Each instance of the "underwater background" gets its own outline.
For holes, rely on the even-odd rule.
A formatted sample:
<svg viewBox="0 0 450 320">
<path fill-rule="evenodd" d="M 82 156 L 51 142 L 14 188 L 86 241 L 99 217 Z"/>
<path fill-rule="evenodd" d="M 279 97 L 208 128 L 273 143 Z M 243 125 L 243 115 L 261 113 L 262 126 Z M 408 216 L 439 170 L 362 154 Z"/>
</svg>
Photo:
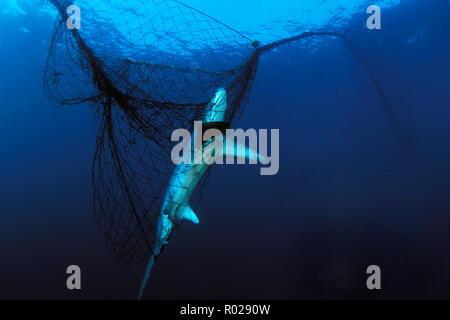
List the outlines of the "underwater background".
<svg viewBox="0 0 450 320">
<path fill-rule="evenodd" d="M 449 231 L 450 7 L 448 0 L 354 1 L 214 1 L 196 0 L 187 2 L 263 43 L 318 28 L 342 31 L 353 25 L 348 37 L 370 66 L 406 129 L 418 144 L 419 159 L 412 157 L 398 146 L 384 116 L 379 99 L 367 74 L 339 39 L 325 38 L 284 47 L 263 56 L 239 128 L 280 128 L 280 172 L 274 176 L 260 176 L 258 166 L 215 166 L 197 212 L 200 225 L 182 224 L 154 267 L 144 299 L 338 299 L 449 298 Z M 93 115 L 89 105 L 54 107 L 43 94 L 42 77 L 56 14 L 45 1 L 22 1 L 0 0 L 0 236 L 0 299 L 135 299 L 146 264 L 118 263 L 98 229 L 92 213 L 91 167 L 95 144 Z M 382 9 L 382 29 L 369 32 L 365 27 L 366 7 L 377 3 Z M 82 291 L 69 291 L 66 287 L 66 266 L 78 264 L 82 271 Z M 366 267 L 373 264 L 380 265 L 382 273 L 382 290 L 370 291 L 366 288 Z"/>
</svg>

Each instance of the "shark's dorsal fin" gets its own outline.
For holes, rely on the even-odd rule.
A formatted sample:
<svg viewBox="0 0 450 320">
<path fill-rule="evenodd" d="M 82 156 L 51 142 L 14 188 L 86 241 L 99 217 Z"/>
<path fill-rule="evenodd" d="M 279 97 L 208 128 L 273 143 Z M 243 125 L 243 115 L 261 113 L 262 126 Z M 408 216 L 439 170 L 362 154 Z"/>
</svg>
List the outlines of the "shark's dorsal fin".
<svg viewBox="0 0 450 320">
<path fill-rule="evenodd" d="M 180 216 L 180 220 L 186 220 L 190 221 L 195 224 L 197 224 L 199 223 L 199 219 L 198 218 L 192 209 L 188 206 L 183 206 L 181 209 Z"/>
</svg>

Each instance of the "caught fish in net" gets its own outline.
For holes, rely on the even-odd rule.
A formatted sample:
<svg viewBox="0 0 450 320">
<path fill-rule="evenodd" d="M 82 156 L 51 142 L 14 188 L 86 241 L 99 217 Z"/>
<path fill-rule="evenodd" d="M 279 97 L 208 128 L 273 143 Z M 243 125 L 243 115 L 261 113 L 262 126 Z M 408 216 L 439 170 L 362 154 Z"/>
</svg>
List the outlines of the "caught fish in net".
<svg viewBox="0 0 450 320">
<path fill-rule="evenodd" d="M 178 128 L 193 129 L 194 120 L 207 119 L 212 114 L 212 123 L 233 126 L 239 118 L 254 81 L 260 57 L 275 48 L 298 40 L 322 36 L 339 38 L 344 42 L 368 73 L 379 95 L 387 118 L 399 140 L 411 150 L 415 147 L 398 120 L 380 86 L 368 66 L 346 38 L 345 33 L 319 31 L 310 32 L 264 45 L 244 35 L 210 16 L 176 0 L 111 0 L 102 2 L 87 0 L 50 0 L 61 16 L 56 22 L 45 70 L 44 87 L 47 95 L 59 105 L 91 103 L 97 123 L 96 149 L 92 169 L 94 196 L 94 214 L 100 229 L 119 261 L 138 262 L 150 256 L 150 263 L 145 275 L 140 295 L 144 287 L 155 259 L 166 244 L 176 224 L 183 219 L 198 222 L 190 206 L 194 204 L 207 178 L 209 165 L 199 171 L 194 167 L 177 167 L 171 161 L 170 152 L 173 145 L 170 138 L 173 131 Z M 74 4 L 82 9 L 81 29 L 69 29 L 65 23 L 69 18 L 67 8 Z M 175 190 L 184 188 L 193 194 L 189 202 L 178 200 Z"/>
</svg>

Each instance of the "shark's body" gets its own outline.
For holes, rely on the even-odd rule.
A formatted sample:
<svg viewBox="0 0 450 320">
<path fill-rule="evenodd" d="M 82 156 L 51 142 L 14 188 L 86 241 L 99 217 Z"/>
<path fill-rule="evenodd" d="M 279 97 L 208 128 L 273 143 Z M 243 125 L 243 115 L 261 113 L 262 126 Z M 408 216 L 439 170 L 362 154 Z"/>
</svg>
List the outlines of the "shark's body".
<svg viewBox="0 0 450 320">
<path fill-rule="evenodd" d="M 147 282 L 156 257 L 159 255 L 163 247 L 167 244 L 174 227 L 174 223 L 186 220 L 198 224 L 199 220 L 194 211 L 190 208 L 189 201 L 193 193 L 199 184 L 209 167 L 211 162 L 203 158 L 202 161 L 193 161 L 193 164 L 188 164 L 182 163 L 175 168 L 168 186 L 166 192 L 159 217 L 156 242 L 155 248 L 150 260 L 143 279 L 138 299 L 140 299 Z M 215 122 L 219 123 L 224 121 L 227 105 L 225 89 L 219 89 L 211 101 L 206 108 L 205 118 L 203 120 L 204 123 L 208 123 Z M 237 144 L 232 155 L 228 154 L 224 147 L 224 154 L 227 156 L 232 156 L 254 160 L 263 158 L 258 155 L 257 151 L 252 150 L 244 145 Z M 202 152 L 198 153 L 194 152 L 196 158 L 199 154 L 203 157 Z M 225 145 L 226 141 L 222 144 Z M 207 144 L 205 143 L 202 148 Z"/>
</svg>

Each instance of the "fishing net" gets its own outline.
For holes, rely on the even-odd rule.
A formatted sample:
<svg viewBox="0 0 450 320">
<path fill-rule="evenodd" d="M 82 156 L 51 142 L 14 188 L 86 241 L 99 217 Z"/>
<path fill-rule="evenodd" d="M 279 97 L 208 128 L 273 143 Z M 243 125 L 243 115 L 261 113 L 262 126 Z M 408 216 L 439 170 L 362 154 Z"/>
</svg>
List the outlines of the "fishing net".
<svg viewBox="0 0 450 320">
<path fill-rule="evenodd" d="M 59 12 L 61 19 L 57 19 L 45 69 L 44 86 L 47 95 L 62 106 L 89 102 L 95 111 L 97 126 L 96 148 L 92 171 L 94 195 L 94 213 L 100 230 L 120 261 L 140 261 L 153 252 L 159 215 L 164 195 L 174 166 L 170 160 L 171 134 L 177 128 L 192 129 L 194 120 L 201 120 L 206 106 L 218 88 L 226 89 L 228 106 L 225 120 L 232 125 L 238 119 L 253 82 L 261 54 L 281 45 L 301 39 L 318 36 L 331 36 L 346 39 L 344 35 L 333 32 L 306 32 L 301 35 L 262 46 L 208 15 L 175 0 L 111 0 L 99 1 L 81 0 L 77 1 L 51 0 Z M 66 23 L 68 18 L 67 9 L 73 3 L 82 9 L 81 29 L 68 29 Z M 390 121 L 397 121 L 384 95 L 386 101 L 382 101 Z"/>
</svg>

